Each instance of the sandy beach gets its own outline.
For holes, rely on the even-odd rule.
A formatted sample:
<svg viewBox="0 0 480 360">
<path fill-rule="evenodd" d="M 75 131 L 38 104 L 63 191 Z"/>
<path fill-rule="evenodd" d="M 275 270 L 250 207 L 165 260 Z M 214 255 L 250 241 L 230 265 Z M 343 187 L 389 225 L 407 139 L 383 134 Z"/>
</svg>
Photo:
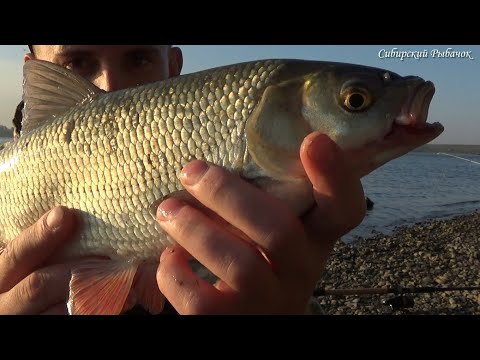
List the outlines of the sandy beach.
<svg viewBox="0 0 480 360">
<path fill-rule="evenodd" d="M 318 285 L 318 289 L 387 288 L 400 287 L 407 288 L 430 287 L 438 288 L 453 287 L 480 287 L 480 212 L 476 211 L 472 214 L 455 217 L 447 220 L 432 220 L 409 227 L 399 227 L 389 236 L 381 234 L 349 244 L 339 241 L 329 262 L 325 273 Z M 473 291 L 443 291 L 428 293 L 415 293 L 408 299 L 411 307 L 396 309 L 382 302 L 394 298 L 395 294 L 350 296 L 324 295 L 316 297 L 322 313 L 343 315 L 364 314 L 446 315 L 480 315 L 480 290 Z"/>
</svg>

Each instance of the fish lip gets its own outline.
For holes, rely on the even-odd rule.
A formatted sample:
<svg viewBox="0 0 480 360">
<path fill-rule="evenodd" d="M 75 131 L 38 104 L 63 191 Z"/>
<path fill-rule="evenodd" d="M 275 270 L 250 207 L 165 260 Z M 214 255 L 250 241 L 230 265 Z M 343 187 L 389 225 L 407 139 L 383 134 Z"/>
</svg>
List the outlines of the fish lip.
<svg viewBox="0 0 480 360">
<path fill-rule="evenodd" d="M 397 130 L 404 129 L 407 133 L 414 134 L 419 134 L 431 131 L 432 124 L 427 123 L 429 108 L 432 99 L 435 93 L 435 85 L 430 81 L 424 81 L 423 79 L 415 77 L 415 78 L 409 80 L 408 93 L 407 98 L 399 113 L 393 120 L 389 129 L 384 136 L 384 141 L 392 137 Z"/>
<path fill-rule="evenodd" d="M 415 78 L 409 81 L 407 99 L 405 103 L 402 107 L 399 114 L 394 118 L 394 123 L 399 125 L 408 126 L 423 127 L 426 123 L 430 104 L 435 92 L 435 85 L 430 81 L 425 81 L 420 78 Z"/>
<path fill-rule="evenodd" d="M 431 133 L 435 131 L 443 130 L 443 125 L 437 122 L 433 123 L 425 123 L 420 126 L 411 126 L 399 125 L 395 123 L 392 126 L 390 130 L 384 137 L 384 141 L 387 141 L 395 137 L 399 133 L 414 135 L 426 135 Z"/>
<path fill-rule="evenodd" d="M 442 124 L 436 122 L 431 124 L 426 123 L 422 127 L 412 126 L 405 126 L 393 124 L 391 131 L 380 141 L 368 144 L 359 149 L 354 149 L 347 151 L 350 157 L 353 161 L 355 171 L 362 177 L 368 174 L 383 164 L 423 145 L 428 143 L 436 138 L 445 131 Z"/>
</svg>

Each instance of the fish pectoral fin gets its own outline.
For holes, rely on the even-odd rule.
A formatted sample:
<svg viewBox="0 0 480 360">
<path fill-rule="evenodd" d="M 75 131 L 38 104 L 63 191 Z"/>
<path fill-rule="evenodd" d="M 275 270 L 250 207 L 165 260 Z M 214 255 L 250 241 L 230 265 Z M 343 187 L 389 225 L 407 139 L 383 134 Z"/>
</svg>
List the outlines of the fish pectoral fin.
<svg viewBox="0 0 480 360">
<path fill-rule="evenodd" d="M 74 264 L 71 270 L 72 274 L 70 282 L 70 290 L 69 299 L 67 305 L 69 314 L 74 315 L 117 315 L 121 313 L 123 309 L 137 270 L 138 263 L 123 261 L 116 261 L 105 259 L 86 259 Z"/>
<path fill-rule="evenodd" d="M 254 160 L 267 174 L 278 179 L 290 178 L 298 173 L 304 175 L 300 160 L 300 146 L 303 140 L 312 130 L 310 126 L 303 118 L 301 112 L 302 106 L 301 85 L 295 81 L 272 85 L 265 90 L 261 100 L 246 123 L 246 131 L 248 151 Z"/>
<path fill-rule="evenodd" d="M 104 92 L 89 81 L 71 71 L 51 62 L 39 60 L 29 60 L 24 65 L 24 87 L 23 98 L 24 104 L 22 126 L 22 134 L 26 133 L 65 113 L 75 106 L 93 100 L 96 94 Z"/>
</svg>

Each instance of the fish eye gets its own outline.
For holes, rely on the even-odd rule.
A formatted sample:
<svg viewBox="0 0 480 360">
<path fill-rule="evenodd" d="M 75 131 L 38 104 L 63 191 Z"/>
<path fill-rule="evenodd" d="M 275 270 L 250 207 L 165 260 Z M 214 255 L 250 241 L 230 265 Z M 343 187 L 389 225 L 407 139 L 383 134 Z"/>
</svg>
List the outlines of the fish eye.
<svg viewBox="0 0 480 360">
<path fill-rule="evenodd" d="M 354 111 L 362 111 L 369 107 L 371 102 L 370 97 L 366 92 L 360 90 L 354 89 L 349 92 L 348 90 L 344 96 L 344 104 L 347 110 Z"/>
<path fill-rule="evenodd" d="M 392 81 L 391 80 L 391 76 L 389 72 L 385 72 L 382 76 L 383 80 L 386 82 Z"/>
</svg>

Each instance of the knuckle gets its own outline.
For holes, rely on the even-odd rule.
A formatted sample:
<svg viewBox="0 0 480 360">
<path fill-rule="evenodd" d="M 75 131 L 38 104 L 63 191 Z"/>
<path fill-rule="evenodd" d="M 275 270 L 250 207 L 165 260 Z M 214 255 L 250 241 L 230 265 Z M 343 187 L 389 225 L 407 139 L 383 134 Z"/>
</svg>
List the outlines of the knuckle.
<svg viewBox="0 0 480 360">
<path fill-rule="evenodd" d="M 8 264 L 15 265 L 19 263 L 22 257 L 22 253 L 31 245 L 43 239 L 48 233 L 48 228 L 46 224 L 46 218 L 41 218 L 37 222 L 21 232 L 13 241 L 9 242 L 3 250 L 2 255 L 3 261 L 7 262 Z"/>
<path fill-rule="evenodd" d="M 266 244 L 268 249 L 273 253 L 272 255 L 289 251 L 294 245 L 298 245 L 301 241 L 297 241 L 306 237 L 305 230 L 301 222 L 293 216 L 286 216 L 270 227 L 269 232 L 267 232 L 261 242 L 262 244 Z"/>
<path fill-rule="evenodd" d="M 49 232 L 49 229 L 47 223 L 47 218 L 48 217 L 44 216 L 36 222 L 32 230 L 33 234 L 33 236 L 37 239 L 41 239 L 46 236 Z"/>
<path fill-rule="evenodd" d="M 182 239 L 187 239 L 195 235 L 199 226 L 198 217 L 197 211 L 187 205 L 182 210 L 177 216 L 174 221 L 175 230 L 175 234 L 174 238 L 181 243 L 183 243 Z"/>
<path fill-rule="evenodd" d="M 209 198 L 214 199 L 219 199 L 223 198 L 228 187 L 231 181 L 231 177 L 224 171 L 216 167 L 209 170 L 205 177 L 204 185 L 204 189 L 208 192 Z"/>
<path fill-rule="evenodd" d="M 18 241 L 14 241 L 9 243 L 8 243 L 4 250 L 2 254 L 3 261 L 4 261 L 14 266 L 19 263 L 19 257 L 18 252 L 19 254 L 18 245 Z"/>
<path fill-rule="evenodd" d="M 25 283 L 20 289 L 20 297 L 23 301 L 26 300 L 33 303 L 38 301 L 41 299 L 45 282 L 45 278 L 44 275 L 38 272 L 33 272 L 25 279 Z"/>
<path fill-rule="evenodd" d="M 246 290 L 251 289 L 258 283 L 255 279 L 255 276 L 258 276 L 262 270 L 260 266 L 260 254 L 251 254 L 254 256 L 249 256 L 241 258 L 233 256 L 226 259 L 225 264 L 226 269 L 225 273 L 230 282 L 235 285 L 238 289 Z"/>
<path fill-rule="evenodd" d="M 241 288 L 242 284 L 246 283 L 244 272 L 242 272 L 238 263 L 238 259 L 234 257 L 228 257 L 225 262 L 225 266 L 226 270 L 225 271 L 226 275 L 230 280 L 233 284 L 237 284 Z M 251 261 L 249 257 L 244 261 L 247 262 Z"/>
</svg>

